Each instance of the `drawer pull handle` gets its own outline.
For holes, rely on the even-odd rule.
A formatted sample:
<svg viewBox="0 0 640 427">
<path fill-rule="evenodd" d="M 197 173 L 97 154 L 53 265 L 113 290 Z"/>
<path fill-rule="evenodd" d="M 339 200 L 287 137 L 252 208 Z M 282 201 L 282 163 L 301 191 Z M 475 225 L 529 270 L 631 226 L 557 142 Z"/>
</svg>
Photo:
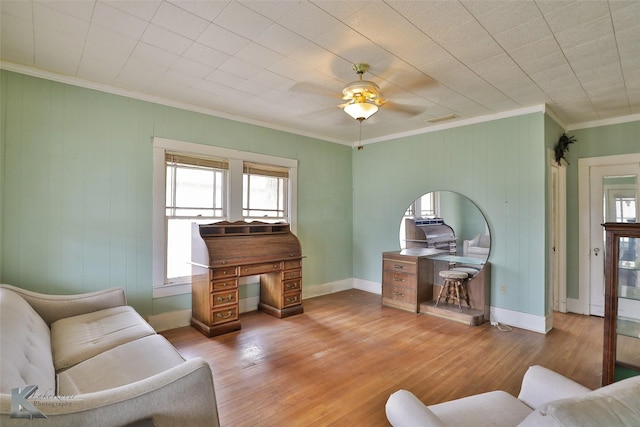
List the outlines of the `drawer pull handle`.
<svg viewBox="0 0 640 427">
<path fill-rule="evenodd" d="M 273 264 L 273 268 L 276 269 L 280 268 L 279 267 L 279 264 Z"/>
<path fill-rule="evenodd" d="M 286 300 L 287 303 L 297 302 L 298 300 L 298 296 L 294 296 L 296 297 L 287 297 Z"/>
<path fill-rule="evenodd" d="M 394 277 L 393 280 L 397 282 L 404 282 L 405 280 L 400 278 Z"/>
<path fill-rule="evenodd" d="M 233 294 L 230 294 L 227 298 L 223 298 L 219 296 L 216 299 L 216 301 L 221 302 L 229 302 L 233 300 Z"/>
<path fill-rule="evenodd" d="M 294 282 L 292 283 L 287 283 L 286 286 L 287 289 L 294 289 L 298 288 L 298 282 Z"/>
<path fill-rule="evenodd" d="M 218 313 L 217 312 L 216 317 L 222 319 L 226 319 L 232 317 L 233 313 L 232 309 L 231 311 L 230 309 L 225 316 L 223 313 Z"/>
<path fill-rule="evenodd" d="M 396 296 L 404 297 L 405 295 L 404 293 L 398 292 L 394 292 L 392 293 Z"/>
<path fill-rule="evenodd" d="M 395 264 L 394 267 L 396 269 L 404 269 L 404 266 L 403 265 Z"/>
</svg>

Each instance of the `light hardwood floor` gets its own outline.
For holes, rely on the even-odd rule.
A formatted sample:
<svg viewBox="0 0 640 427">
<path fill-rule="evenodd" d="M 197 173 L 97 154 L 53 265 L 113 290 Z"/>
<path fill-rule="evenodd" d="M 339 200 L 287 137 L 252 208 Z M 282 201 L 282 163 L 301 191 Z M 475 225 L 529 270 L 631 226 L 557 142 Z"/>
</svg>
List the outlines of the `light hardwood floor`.
<svg viewBox="0 0 640 427">
<path fill-rule="evenodd" d="M 497 389 L 517 395 L 523 375 L 529 365 L 539 364 L 561 373 L 590 388 L 600 387 L 603 335 L 603 319 L 573 314 L 554 314 L 554 330 L 546 335 L 514 328 L 511 332 L 502 332 L 488 324 L 472 327 L 441 319 L 381 307 L 381 296 L 357 290 L 351 290 L 304 300 L 305 313 L 280 320 L 261 312 L 241 314 L 242 330 L 209 339 L 189 327 L 167 331 L 163 333 L 186 358 L 201 356 L 209 362 L 213 372 L 221 427 L 271 426 L 388 426 L 384 411 L 385 401 L 391 393 L 401 388 L 411 390 L 427 405 Z"/>
</svg>

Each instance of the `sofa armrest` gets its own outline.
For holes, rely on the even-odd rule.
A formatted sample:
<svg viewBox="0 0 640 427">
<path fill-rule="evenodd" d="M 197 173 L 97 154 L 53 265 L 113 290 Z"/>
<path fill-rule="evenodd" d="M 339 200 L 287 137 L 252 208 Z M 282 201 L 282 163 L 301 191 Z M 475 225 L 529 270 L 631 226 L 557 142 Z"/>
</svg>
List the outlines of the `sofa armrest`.
<svg viewBox="0 0 640 427">
<path fill-rule="evenodd" d="M 445 427 L 444 423 L 425 405 L 414 395 L 410 392 L 406 390 L 400 390 L 395 392 L 389 397 L 385 406 L 385 410 L 387 418 L 391 425 L 395 427 Z"/>
<path fill-rule="evenodd" d="M 22 296 L 49 326 L 57 320 L 77 315 L 84 314 L 109 308 L 126 305 L 126 299 L 124 289 L 120 288 L 112 288 L 88 293 L 69 295 L 51 295 L 30 291 L 2 283 L 1 287 L 6 288 Z"/>
<path fill-rule="evenodd" d="M 562 375 L 541 366 L 530 366 L 523 378 L 521 390 L 517 398 L 533 409 L 535 409 L 549 402 L 561 399 L 574 397 L 583 395 L 591 391 L 591 390 L 568 378 Z"/>
<path fill-rule="evenodd" d="M 24 419 L 10 417 L 10 406 L 11 394 L 0 394 L 0 423 L 3 427 L 22 426 L 37 427 L 41 426 L 58 427 L 88 425 L 94 427 L 123 426 L 151 417 L 156 427 L 192 427 L 219 426 L 219 421 L 213 381 L 211 370 L 207 362 L 200 358 L 194 358 L 149 378 L 123 386 L 103 391 L 72 396 L 56 396 L 36 406 L 47 418 L 34 418 L 25 424 Z M 40 389 L 35 394 L 40 394 Z"/>
</svg>

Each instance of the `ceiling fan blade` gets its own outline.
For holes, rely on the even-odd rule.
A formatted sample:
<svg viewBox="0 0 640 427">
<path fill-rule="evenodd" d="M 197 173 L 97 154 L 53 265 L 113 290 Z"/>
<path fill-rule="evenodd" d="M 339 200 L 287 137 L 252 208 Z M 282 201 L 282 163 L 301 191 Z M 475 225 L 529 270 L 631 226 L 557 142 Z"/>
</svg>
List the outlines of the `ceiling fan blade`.
<svg viewBox="0 0 640 427">
<path fill-rule="evenodd" d="M 389 101 L 385 101 L 382 105 L 381 109 L 394 111 L 398 112 L 412 116 L 416 116 L 421 114 L 425 111 L 417 107 L 409 106 Z"/>
<path fill-rule="evenodd" d="M 299 82 L 291 87 L 291 91 L 296 92 L 303 93 L 311 95 L 316 95 L 320 96 L 340 99 L 340 97 L 335 90 L 328 88 L 313 82 Z"/>
</svg>

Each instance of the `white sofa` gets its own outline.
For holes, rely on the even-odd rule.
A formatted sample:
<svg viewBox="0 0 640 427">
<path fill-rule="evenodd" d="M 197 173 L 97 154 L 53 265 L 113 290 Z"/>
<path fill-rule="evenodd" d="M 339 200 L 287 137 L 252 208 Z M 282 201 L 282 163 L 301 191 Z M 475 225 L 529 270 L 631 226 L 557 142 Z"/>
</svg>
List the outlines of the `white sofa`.
<svg viewBox="0 0 640 427">
<path fill-rule="evenodd" d="M 490 234 L 479 234 L 470 240 L 463 240 L 463 256 L 468 257 L 484 259 L 487 259 L 490 251 Z"/>
<path fill-rule="evenodd" d="M 559 374 L 540 366 L 532 366 L 527 371 L 523 379 L 521 390 L 517 399 L 504 391 L 494 391 L 429 406 L 425 405 L 410 392 L 405 390 L 399 390 L 389 397 L 385 407 L 388 421 L 395 427 L 425 427 L 466 426 L 483 427 L 520 426 L 525 427 L 558 426 L 589 427 L 640 426 L 640 376 L 620 381 L 593 391 Z"/>
<path fill-rule="evenodd" d="M 126 305 L 123 289 L 113 289 L 78 295 L 55 296 L 32 292 L 8 285 L 0 285 L 0 423 L 3 427 L 16 426 L 89 426 L 93 427 L 134 425 L 175 426 L 219 426 L 212 374 L 209 365 L 201 358 L 185 360 L 167 340 L 156 332 L 133 308 Z"/>
</svg>

